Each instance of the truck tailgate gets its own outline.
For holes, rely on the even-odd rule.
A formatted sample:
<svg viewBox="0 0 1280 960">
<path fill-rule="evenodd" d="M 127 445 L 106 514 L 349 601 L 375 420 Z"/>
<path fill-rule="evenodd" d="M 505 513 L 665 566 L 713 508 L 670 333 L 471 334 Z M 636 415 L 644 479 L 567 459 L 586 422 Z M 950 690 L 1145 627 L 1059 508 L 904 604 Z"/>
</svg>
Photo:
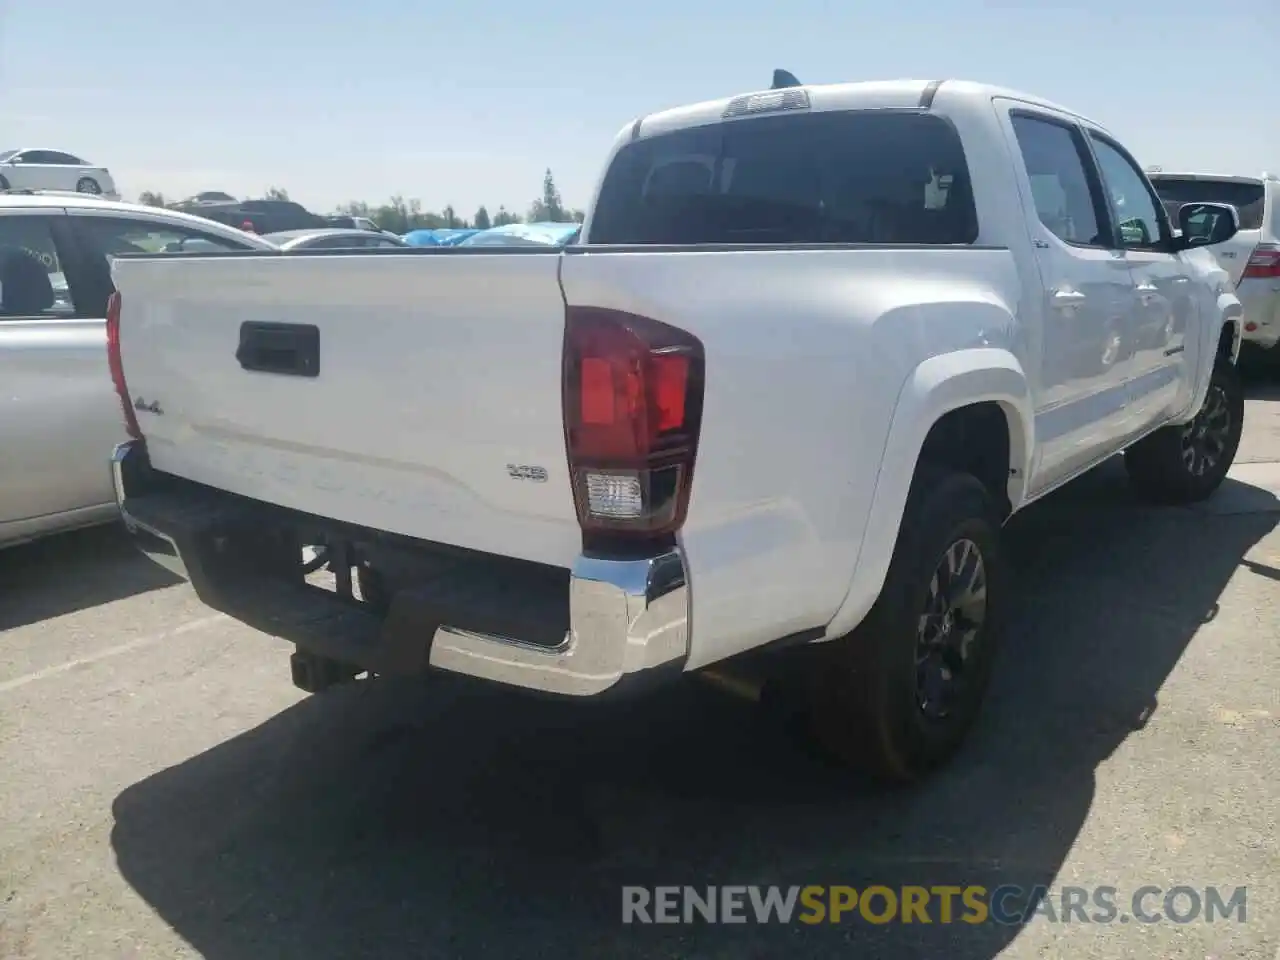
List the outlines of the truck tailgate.
<svg viewBox="0 0 1280 960">
<path fill-rule="evenodd" d="M 559 566 L 569 566 L 581 545 L 567 469 L 561 410 L 561 356 L 565 314 L 556 252 L 449 252 L 422 255 L 274 255 L 115 259 L 112 273 L 121 296 L 120 349 L 129 392 L 156 469 L 249 497 L 380 530 Z"/>
</svg>

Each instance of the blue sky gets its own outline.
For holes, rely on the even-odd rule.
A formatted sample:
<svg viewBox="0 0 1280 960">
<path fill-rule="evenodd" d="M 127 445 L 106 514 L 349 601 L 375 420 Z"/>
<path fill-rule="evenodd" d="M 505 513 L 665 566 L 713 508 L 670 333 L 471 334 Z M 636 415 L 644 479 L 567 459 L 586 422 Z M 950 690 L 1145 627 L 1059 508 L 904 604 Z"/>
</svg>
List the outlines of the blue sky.
<svg viewBox="0 0 1280 960">
<path fill-rule="evenodd" d="M 1028 0 L 882 0 L 878 3 L 744 0 L 649 0 L 606 3 L 518 0 L 224 0 L 203 4 L 156 0 L 0 0 L 0 147 L 38 145 L 68 150 L 110 167 L 127 197 L 149 188 L 174 196 L 212 188 L 248 196 L 276 184 L 321 212 L 351 198 L 379 202 L 396 192 L 436 209 L 450 202 L 466 217 L 481 203 L 523 210 L 539 192 L 544 168 L 551 167 L 567 203 L 585 205 L 612 137 L 631 118 L 660 108 L 766 87 L 774 67 L 786 67 L 808 83 L 864 79 L 961 77 L 1016 87 L 1063 103 L 1110 127 L 1144 163 L 1241 173 L 1280 172 L 1280 18 L 1256 0 L 1070 0 L 1070 4 Z"/>
</svg>

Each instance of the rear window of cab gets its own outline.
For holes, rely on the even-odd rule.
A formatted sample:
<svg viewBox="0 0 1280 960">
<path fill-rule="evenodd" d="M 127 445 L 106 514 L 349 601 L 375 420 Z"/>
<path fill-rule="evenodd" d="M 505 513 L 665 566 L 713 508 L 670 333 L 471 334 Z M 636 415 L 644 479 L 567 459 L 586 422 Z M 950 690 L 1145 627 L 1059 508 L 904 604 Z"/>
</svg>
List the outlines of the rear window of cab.
<svg viewBox="0 0 1280 960">
<path fill-rule="evenodd" d="M 964 152 L 957 132 L 945 118 L 918 111 L 863 110 L 791 113 L 743 118 L 674 131 L 629 143 L 618 151 L 606 174 L 593 215 L 591 244 L 680 245 L 719 244 L 971 244 L 977 239 L 978 225 Z"/>
</svg>

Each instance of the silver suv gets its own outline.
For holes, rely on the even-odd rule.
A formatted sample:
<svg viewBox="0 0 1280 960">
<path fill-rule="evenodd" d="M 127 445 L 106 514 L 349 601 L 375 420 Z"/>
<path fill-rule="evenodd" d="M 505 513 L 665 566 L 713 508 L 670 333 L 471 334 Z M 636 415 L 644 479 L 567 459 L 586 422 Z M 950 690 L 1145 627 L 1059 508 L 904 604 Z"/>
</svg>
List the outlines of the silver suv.
<svg viewBox="0 0 1280 960">
<path fill-rule="evenodd" d="M 1280 342 L 1280 177 L 1270 174 L 1253 177 L 1157 171 L 1148 173 L 1173 222 L 1177 222 L 1178 209 L 1186 203 L 1209 202 L 1230 204 L 1237 210 L 1241 227 L 1235 237 L 1213 249 L 1237 286 L 1237 294 L 1244 307 L 1243 340 L 1256 348 L 1271 350 Z"/>
</svg>

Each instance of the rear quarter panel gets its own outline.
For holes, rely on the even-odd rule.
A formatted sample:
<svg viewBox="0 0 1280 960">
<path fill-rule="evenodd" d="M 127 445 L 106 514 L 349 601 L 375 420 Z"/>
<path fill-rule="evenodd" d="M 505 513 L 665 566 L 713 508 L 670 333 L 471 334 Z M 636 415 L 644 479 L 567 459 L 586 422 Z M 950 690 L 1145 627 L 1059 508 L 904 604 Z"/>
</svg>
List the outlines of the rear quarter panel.
<svg viewBox="0 0 1280 960">
<path fill-rule="evenodd" d="M 588 247 L 564 257 L 561 277 L 567 303 L 625 310 L 673 324 L 699 336 L 706 350 L 706 394 L 688 519 L 681 535 L 693 595 L 691 667 L 697 667 L 797 632 L 827 626 L 850 590 L 878 486 L 908 485 L 911 472 L 881 475 L 894 414 L 915 371 L 932 356 L 988 348 L 1004 355 L 1015 346 L 1019 281 L 1007 250 L 890 248 L 646 251 Z"/>
</svg>

